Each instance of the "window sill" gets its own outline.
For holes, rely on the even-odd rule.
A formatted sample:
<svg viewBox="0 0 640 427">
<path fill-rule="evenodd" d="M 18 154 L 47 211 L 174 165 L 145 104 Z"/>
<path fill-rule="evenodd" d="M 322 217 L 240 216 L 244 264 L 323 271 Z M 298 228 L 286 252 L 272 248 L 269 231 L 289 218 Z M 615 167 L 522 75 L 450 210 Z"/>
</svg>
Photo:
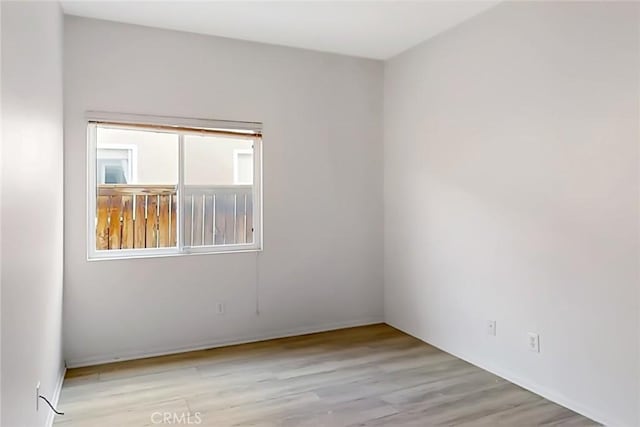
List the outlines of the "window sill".
<svg viewBox="0 0 640 427">
<path fill-rule="evenodd" d="M 212 255 L 263 252 L 262 248 L 253 247 L 249 248 L 244 248 L 221 250 L 203 250 L 178 252 L 176 251 L 158 252 L 154 253 L 152 252 L 136 254 L 116 254 L 106 256 L 96 255 L 87 255 L 87 262 L 95 262 L 117 260 L 124 260 L 137 259 L 154 258 L 181 257 L 199 255 Z"/>
</svg>

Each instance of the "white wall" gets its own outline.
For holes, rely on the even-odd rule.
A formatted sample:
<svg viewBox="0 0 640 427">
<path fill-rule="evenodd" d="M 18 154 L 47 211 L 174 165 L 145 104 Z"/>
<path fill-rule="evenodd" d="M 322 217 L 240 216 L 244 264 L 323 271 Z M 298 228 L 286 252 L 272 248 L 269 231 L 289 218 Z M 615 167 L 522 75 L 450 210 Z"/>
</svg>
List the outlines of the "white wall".
<svg viewBox="0 0 640 427">
<path fill-rule="evenodd" d="M 516 2 L 503 4 L 387 62 L 385 69 L 384 203 L 385 207 L 385 315 L 387 322 L 445 350 L 495 372 L 612 426 L 637 426 L 639 394 L 639 208 L 638 162 L 639 76 L 638 5 L 632 3 Z M 540 333 L 540 355 L 527 350 L 527 332 Z M 486 321 L 497 319 L 497 337 L 487 336 Z"/>
<path fill-rule="evenodd" d="M 44 426 L 51 412 L 41 406 L 37 413 L 35 407 L 35 389 L 37 382 L 41 381 L 41 393 L 54 400 L 63 372 L 62 353 L 63 193 L 63 142 L 62 67 L 63 18 L 58 3 L 1 2 L 2 16 L 2 188 L 1 207 L 2 222 L 1 323 L 2 427 Z"/>
<path fill-rule="evenodd" d="M 1 370 L 2 362 L 2 338 L 1 340 L 2 330 L 2 309 L 1 297 L 2 289 L 2 252 L 1 235 L 0 237 L 0 426 L 2 423 L 2 368 Z M 2 66 L 1 67 L 2 59 L 2 45 L 1 41 L 2 27 L 2 7 L 0 7 L 0 168 L 2 167 L 2 132 L 1 132 L 3 120 L 2 107 Z M 1 206 L 2 198 L 2 174 L 0 169 L 0 232 L 2 229 L 2 210 Z"/>
<path fill-rule="evenodd" d="M 381 62 L 74 17 L 65 17 L 65 357 L 72 365 L 215 344 L 224 342 L 378 321 L 383 318 L 382 227 L 382 89 L 383 67 Z M 264 122 L 264 252 L 86 262 L 86 148 L 84 114 L 89 110 Z M 226 315 L 215 315 L 215 303 L 226 302 Z"/>
</svg>

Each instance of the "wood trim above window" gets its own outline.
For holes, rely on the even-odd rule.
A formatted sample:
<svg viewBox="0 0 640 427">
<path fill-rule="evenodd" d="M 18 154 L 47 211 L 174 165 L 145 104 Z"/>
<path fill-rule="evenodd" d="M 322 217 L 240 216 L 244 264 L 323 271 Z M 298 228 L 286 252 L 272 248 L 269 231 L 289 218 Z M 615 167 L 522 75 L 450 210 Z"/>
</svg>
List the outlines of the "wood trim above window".
<svg viewBox="0 0 640 427">
<path fill-rule="evenodd" d="M 257 122 L 242 122 L 222 120 L 215 120 L 145 115 L 102 112 L 87 112 L 86 117 L 88 122 L 98 124 L 104 127 L 131 128 L 131 129 L 152 130 L 163 132 L 195 134 L 201 135 L 206 134 L 237 137 L 238 138 L 262 138 L 262 124 Z"/>
</svg>

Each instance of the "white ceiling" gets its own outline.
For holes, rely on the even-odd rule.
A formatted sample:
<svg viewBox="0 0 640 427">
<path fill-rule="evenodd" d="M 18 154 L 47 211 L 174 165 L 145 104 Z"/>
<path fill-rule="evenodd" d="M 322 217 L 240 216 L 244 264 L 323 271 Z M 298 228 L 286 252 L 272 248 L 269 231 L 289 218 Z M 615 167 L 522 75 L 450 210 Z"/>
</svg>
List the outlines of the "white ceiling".
<svg viewBox="0 0 640 427">
<path fill-rule="evenodd" d="M 402 0 L 370 1 L 185 1 L 74 1 L 62 0 L 62 5 L 66 14 L 225 37 L 377 59 L 387 59 L 495 5 L 499 1 L 406 1 Z"/>
</svg>

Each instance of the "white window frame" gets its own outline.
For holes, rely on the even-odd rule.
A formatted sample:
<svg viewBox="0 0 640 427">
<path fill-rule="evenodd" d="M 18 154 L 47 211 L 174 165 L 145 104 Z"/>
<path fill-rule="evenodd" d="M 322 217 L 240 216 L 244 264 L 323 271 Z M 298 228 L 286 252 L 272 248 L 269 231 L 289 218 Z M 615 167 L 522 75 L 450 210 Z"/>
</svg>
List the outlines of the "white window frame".
<svg viewBox="0 0 640 427">
<path fill-rule="evenodd" d="M 233 179 L 234 185 L 252 185 L 245 182 L 240 182 L 239 177 L 238 169 L 239 159 L 239 155 L 244 154 L 254 154 L 254 151 L 251 149 L 236 149 L 233 153 Z"/>
<path fill-rule="evenodd" d="M 261 123 L 182 118 L 159 116 L 97 112 L 88 112 L 86 116 L 87 132 L 87 242 L 87 260 L 124 259 L 169 256 L 182 256 L 194 254 L 212 254 L 242 252 L 254 252 L 263 250 L 262 168 L 262 146 Z M 185 129 L 166 132 L 178 135 L 178 151 L 177 222 L 176 226 L 177 236 L 177 247 L 136 249 L 96 250 L 96 220 L 97 182 L 96 170 L 97 156 L 97 129 L 100 122 L 116 123 L 124 128 L 128 124 L 143 124 L 149 126 L 152 131 L 158 132 L 150 127 L 157 126 L 167 126 L 183 128 L 191 128 L 191 132 Z M 184 135 L 192 133 L 200 134 L 199 129 L 236 132 L 244 138 L 250 139 L 253 143 L 253 210 L 252 221 L 254 241 L 249 244 L 237 244 L 185 247 L 183 210 L 184 206 Z"/>
<path fill-rule="evenodd" d="M 103 144 L 99 147 L 97 147 L 97 140 L 96 143 L 96 149 L 113 150 L 126 150 L 128 153 L 129 176 L 132 181 L 137 181 L 138 177 L 137 156 L 138 158 L 138 146 L 131 144 L 110 144 L 112 143 Z"/>
</svg>

